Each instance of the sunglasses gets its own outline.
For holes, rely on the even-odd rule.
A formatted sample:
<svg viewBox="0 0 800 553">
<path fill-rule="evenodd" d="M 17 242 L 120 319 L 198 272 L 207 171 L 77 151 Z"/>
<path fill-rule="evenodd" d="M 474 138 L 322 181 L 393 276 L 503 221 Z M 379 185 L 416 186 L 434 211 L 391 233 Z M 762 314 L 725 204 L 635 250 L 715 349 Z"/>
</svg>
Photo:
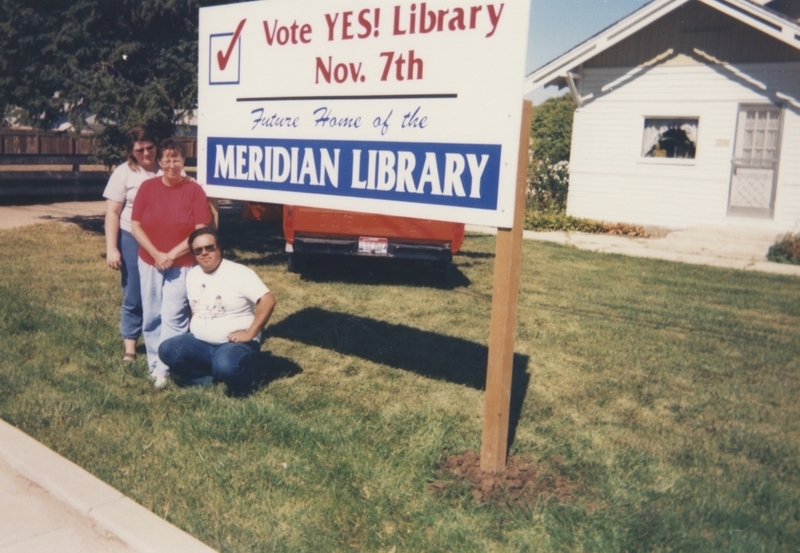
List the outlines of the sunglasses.
<svg viewBox="0 0 800 553">
<path fill-rule="evenodd" d="M 208 245 L 202 246 L 192 249 L 192 253 L 196 256 L 200 255 L 204 252 L 211 253 L 217 250 L 217 244 L 212 244 Z"/>
<path fill-rule="evenodd" d="M 138 155 L 139 155 L 143 154 L 146 150 L 146 152 L 150 152 L 154 150 L 156 146 L 152 145 L 142 148 L 134 149 L 133 152 Z"/>
</svg>

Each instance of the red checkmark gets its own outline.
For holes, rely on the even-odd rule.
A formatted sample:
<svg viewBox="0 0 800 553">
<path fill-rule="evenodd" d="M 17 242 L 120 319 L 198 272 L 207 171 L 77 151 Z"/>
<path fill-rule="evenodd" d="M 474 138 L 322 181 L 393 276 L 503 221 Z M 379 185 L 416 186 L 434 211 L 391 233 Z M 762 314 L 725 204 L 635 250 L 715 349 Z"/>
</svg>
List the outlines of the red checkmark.
<svg viewBox="0 0 800 553">
<path fill-rule="evenodd" d="M 221 50 L 217 52 L 217 58 L 220 70 L 224 71 L 231 56 L 232 52 L 241 32 L 246 21 L 246 19 L 242 19 L 238 25 L 234 33 L 225 55 Z"/>
</svg>

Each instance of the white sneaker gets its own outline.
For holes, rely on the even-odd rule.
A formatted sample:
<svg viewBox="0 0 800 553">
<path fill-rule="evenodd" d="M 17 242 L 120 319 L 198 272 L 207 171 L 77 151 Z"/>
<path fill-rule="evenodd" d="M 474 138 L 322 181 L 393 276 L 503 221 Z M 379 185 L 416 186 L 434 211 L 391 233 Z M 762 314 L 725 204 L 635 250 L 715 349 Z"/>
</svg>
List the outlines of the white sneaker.
<svg viewBox="0 0 800 553">
<path fill-rule="evenodd" d="M 154 387 L 158 390 L 162 389 L 166 387 L 169 381 L 168 377 L 163 375 L 158 375 L 153 378 L 154 382 Z"/>
</svg>

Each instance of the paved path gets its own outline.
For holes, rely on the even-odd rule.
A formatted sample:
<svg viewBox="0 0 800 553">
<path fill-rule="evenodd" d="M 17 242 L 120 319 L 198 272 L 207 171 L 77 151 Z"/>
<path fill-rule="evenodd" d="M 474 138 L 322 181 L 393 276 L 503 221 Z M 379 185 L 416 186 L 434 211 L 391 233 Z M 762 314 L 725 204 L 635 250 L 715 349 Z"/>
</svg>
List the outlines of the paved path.
<svg viewBox="0 0 800 553">
<path fill-rule="evenodd" d="M 782 234 L 774 231 L 739 227 L 698 227 L 669 232 L 666 236 L 657 238 L 632 238 L 620 236 L 574 232 L 545 232 L 523 231 L 526 239 L 551 242 L 596 252 L 665 260 L 669 261 L 761 272 L 800 276 L 800 266 L 767 262 L 766 256 L 769 249 Z M 467 231 L 492 233 L 496 230 L 485 227 L 467 226 Z"/>
<path fill-rule="evenodd" d="M 0 552 L 42 552 L 53 551 L 56 543 L 59 550 L 65 552 L 93 551 L 103 553 L 123 553 L 136 551 L 95 524 L 92 520 L 53 497 L 47 490 L 24 477 L 5 461 L 0 459 L 0 539 Z"/>
<path fill-rule="evenodd" d="M 0 553 L 75 552 L 123 553 L 128 552 L 212 552 L 210 548 L 157 516 L 74 464 L 0 419 Z M 524 232 L 527 239 L 548 241 L 592 251 L 660 259 L 672 261 L 800 276 L 800 267 L 766 262 L 765 255 L 778 236 L 775 232 L 736 228 L 697 228 L 672 232 L 661 238 L 644 239 L 570 232 Z M 0 229 L 18 228 L 26 225 L 53 221 L 68 222 L 87 217 L 102 219 L 105 206 L 104 201 L 55 203 L 46 205 L 0 206 Z M 493 229 L 469 226 L 468 231 L 493 233 Z"/>
<path fill-rule="evenodd" d="M 79 553 L 124 553 L 128 552 L 169 553 L 213 553 L 213 549 L 165 521 L 75 464 L 54 452 L 6 422 L 0 419 L 0 553 Z"/>
<path fill-rule="evenodd" d="M 73 217 L 103 216 L 105 209 L 105 201 L 92 201 L 86 202 L 77 201 L 47 204 L 12 206 L 0 206 L 0 229 L 10 229 L 32 224 L 54 221 L 67 221 Z"/>
</svg>

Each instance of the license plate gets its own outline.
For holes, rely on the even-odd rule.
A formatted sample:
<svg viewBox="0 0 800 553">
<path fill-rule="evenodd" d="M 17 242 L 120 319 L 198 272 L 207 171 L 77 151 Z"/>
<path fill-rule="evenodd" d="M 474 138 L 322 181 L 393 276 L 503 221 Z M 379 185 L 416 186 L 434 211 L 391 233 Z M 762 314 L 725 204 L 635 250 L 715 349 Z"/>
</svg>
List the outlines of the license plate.
<svg viewBox="0 0 800 553">
<path fill-rule="evenodd" d="M 388 238 L 366 237 L 359 237 L 358 248 L 358 253 L 364 253 L 380 255 L 384 255 L 388 254 Z"/>
</svg>

